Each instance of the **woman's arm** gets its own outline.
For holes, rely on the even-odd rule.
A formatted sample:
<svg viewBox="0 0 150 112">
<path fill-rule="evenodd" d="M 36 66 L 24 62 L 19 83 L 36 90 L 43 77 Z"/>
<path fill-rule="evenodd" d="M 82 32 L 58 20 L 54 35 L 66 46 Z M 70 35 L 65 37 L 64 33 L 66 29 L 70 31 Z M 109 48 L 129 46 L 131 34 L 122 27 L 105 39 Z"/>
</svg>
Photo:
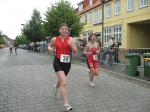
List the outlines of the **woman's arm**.
<svg viewBox="0 0 150 112">
<path fill-rule="evenodd" d="M 100 50 L 100 45 L 101 44 L 97 43 L 97 47 L 98 49 L 97 54 L 99 54 Z"/>
<path fill-rule="evenodd" d="M 92 53 L 90 52 L 89 51 L 89 46 L 87 44 L 83 51 L 83 54 L 87 55 Z"/>
<path fill-rule="evenodd" d="M 49 52 L 53 52 L 54 50 L 55 45 L 54 45 L 56 37 L 53 37 L 49 43 L 48 46 L 48 50 Z"/>
<path fill-rule="evenodd" d="M 77 55 L 77 47 L 75 43 L 75 41 L 71 36 L 70 39 L 69 44 L 71 48 L 75 55 L 76 53 Z"/>
</svg>

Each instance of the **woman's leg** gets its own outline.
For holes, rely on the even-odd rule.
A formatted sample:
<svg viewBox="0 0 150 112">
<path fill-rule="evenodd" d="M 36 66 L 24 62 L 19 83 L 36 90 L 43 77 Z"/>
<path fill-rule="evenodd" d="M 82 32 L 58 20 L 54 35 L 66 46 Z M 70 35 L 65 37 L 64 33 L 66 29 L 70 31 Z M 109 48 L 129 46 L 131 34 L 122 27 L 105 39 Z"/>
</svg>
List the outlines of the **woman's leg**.
<svg viewBox="0 0 150 112">
<path fill-rule="evenodd" d="M 91 87 L 94 87 L 94 83 L 93 82 L 95 74 L 95 69 L 94 68 L 90 68 L 89 74 L 90 82 L 91 83 L 89 83 Z"/>
<path fill-rule="evenodd" d="M 100 66 L 98 61 L 95 61 L 94 66 L 95 70 L 95 74 L 96 76 L 99 75 Z"/>
<path fill-rule="evenodd" d="M 61 87 L 60 86 L 60 80 L 58 79 L 56 87 L 57 88 Z"/>
<path fill-rule="evenodd" d="M 56 73 L 58 78 L 57 87 L 59 87 L 60 92 L 62 99 L 64 103 L 64 105 L 68 105 L 69 103 L 68 102 L 68 98 L 66 84 L 66 77 L 64 72 L 63 71 L 59 71 L 57 72 Z"/>
<path fill-rule="evenodd" d="M 95 75 L 95 69 L 94 68 L 90 68 L 89 75 L 90 80 L 92 83 Z"/>
<path fill-rule="evenodd" d="M 99 73 L 100 68 L 95 68 L 95 74 L 96 76 L 100 74 Z"/>
</svg>

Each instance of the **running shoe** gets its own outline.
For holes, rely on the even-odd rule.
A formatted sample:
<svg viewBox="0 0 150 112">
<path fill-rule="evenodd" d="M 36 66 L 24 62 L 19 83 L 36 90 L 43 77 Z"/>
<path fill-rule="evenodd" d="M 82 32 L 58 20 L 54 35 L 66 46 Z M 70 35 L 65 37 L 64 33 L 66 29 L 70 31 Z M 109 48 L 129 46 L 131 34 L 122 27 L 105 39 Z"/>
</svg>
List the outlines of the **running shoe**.
<svg viewBox="0 0 150 112">
<path fill-rule="evenodd" d="M 91 87 L 94 87 L 96 85 L 92 82 L 89 83 Z"/>
<path fill-rule="evenodd" d="M 66 105 L 64 105 L 65 112 L 67 112 L 71 110 L 72 110 L 72 108 L 70 104 Z"/>
</svg>

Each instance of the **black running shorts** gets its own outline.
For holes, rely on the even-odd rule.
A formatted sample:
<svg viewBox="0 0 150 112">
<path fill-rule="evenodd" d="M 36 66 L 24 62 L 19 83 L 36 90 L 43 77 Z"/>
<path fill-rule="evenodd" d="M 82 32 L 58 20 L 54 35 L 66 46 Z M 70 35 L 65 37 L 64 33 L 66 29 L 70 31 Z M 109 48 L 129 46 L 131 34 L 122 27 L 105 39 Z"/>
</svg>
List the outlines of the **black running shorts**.
<svg viewBox="0 0 150 112">
<path fill-rule="evenodd" d="M 54 60 L 53 65 L 55 72 L 62 71 L 64 71 L 65 75 L 68 75 L 69 72 L 71 67 L 71 63 L 64 63 L 60 62 L 60 59 L 55 56 Z"/>
</svg>

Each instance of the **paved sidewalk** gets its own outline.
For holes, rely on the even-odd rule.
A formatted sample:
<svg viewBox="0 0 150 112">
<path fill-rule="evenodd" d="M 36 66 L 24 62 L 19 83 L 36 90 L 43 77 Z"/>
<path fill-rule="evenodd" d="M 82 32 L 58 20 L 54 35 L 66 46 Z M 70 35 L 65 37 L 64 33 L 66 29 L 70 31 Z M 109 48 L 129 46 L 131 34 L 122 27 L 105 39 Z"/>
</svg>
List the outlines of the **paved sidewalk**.
<svg viewBox="0 0 150 112">
<path fill-rule="evenodd" d="M 5 56 L 5 60 L 3 60 L 3 64 L 4 65 L 0 64 L 0 108 L 0 112 L 63 112 L 63 106 L 61 101 L 60 94 L 56 98 L 53 94 L 53 85 L 56 81 L 56 77 L 52 65 L 52 59 L 48 56 L 31 53 L 20 49 L 19 55 L 15 56 L 15 55 L 11 56 L 7 54 L 3 51 L 5 53 L 0 53 L 1 57 Z M 68 90 L 70 103 L 71 103 L 75 112 L 149 112 L 150 108 L 150 89 L 141 86 L 127 80 L 123 80 L 115 77 L 108 72 L 102 71 L 98 77 L 96 77 L 95 83 L 95 87 L 90 87 L 88 83 L 88 70 L 86 66 L 75 64 L 73 64 L 70 73 L 68 77 Z M 12 60 L 9 62 L 6 60 Z M 2 62 L 0 59 L 0 63 Z"/>
</svg>

